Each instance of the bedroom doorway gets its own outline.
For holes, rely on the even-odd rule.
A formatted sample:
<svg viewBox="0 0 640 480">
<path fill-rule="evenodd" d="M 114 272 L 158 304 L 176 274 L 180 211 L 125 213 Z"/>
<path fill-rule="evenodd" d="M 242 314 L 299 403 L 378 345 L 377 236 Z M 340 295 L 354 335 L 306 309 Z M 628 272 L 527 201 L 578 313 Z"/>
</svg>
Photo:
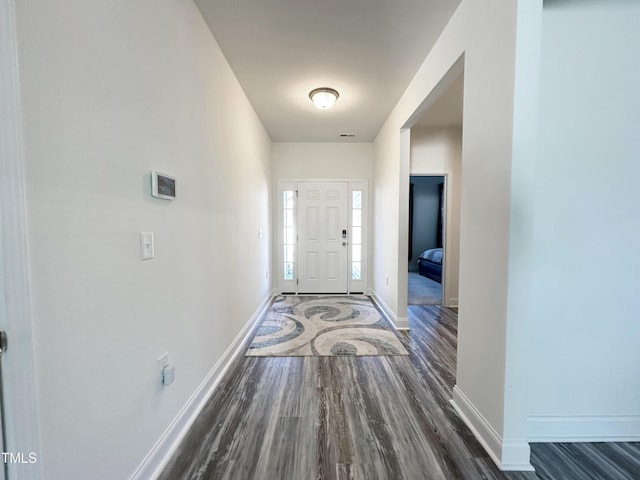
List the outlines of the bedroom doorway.
<svg viewBox="0 0 640 480">
<path fill-rule="evenodd" d="M 412 175 L 410 179 L 409 202 L 408 292 L 407 305 L 443 305 L 443 273 L 446 214 L 446 175 Z"/>
</svg>

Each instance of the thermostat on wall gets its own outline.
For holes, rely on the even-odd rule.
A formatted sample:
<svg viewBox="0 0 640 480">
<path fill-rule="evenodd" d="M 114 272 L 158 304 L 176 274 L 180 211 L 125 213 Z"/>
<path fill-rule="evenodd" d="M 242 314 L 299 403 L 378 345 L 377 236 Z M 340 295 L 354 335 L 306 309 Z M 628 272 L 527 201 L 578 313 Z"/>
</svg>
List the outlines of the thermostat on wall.
<svg viewBox="0 0 640 480">
<path fill-rule="evenodd" d="M 176 179 L 169 175 L 156 171 L 151 171 L 152 191 L 152 196 L 165 199 L 172 200 L 176 198 Z"/>
</svg>

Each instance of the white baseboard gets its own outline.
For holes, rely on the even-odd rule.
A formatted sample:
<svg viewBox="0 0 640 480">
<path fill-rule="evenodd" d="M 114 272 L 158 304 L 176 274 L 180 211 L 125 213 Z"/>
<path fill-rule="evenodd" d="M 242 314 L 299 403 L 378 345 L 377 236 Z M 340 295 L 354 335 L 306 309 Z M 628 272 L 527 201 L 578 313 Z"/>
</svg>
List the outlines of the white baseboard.
<svg viewBox="0 0 640 480">
<path fill-rule="evenodd" d="M 156 479 L 160 474 L 210 397 L 233 361 L 237 356 L 243 353 L 252 334 L 258 326 L 261 319 L 270 306 L 276 292 L 274 290 L 269 293 L 249 320 L 207 375 L 167 429 L 160 438 L 132 476 L 130 480 L 143 480 Z"/>
<path fill-rule="evenodd" d="M 398 317 L 382 298 L 373 291 L 369 294 L 377 305 L 383 312 L 392 325 L 396 330 L 410 330 L 409 322 L 407 317 Z"/>
<path fill-rule="evenodd" d="M 640 415 L 529 415 L 528 420 L 528 441 L 533 442 L 640 442 Z"/>
<path fill-rule="evenodd" d="M 395 323 L 393 325 L 396 330 L 410 330 L 410 327 L 408 317 L 396 317 Z"/>
<path fill-rule="evenodd" d="M 533 471 L 534 469 L 530 463 L 530 447 L 526 441 L 516 442 L 505 442 L 479 411 L 460 389 L 456 384 L 453 390 L 453 398 L 451 402 L 455 410 L 485 449 L 500 470 L 507 471 Z"/>
<path fill-rule="evenodd" d="M 458 297 L 450 297 L 447 299 L 446 306 L 446 307 L 450 307 L 457 308 L 458 306 Z"/>
</svg>

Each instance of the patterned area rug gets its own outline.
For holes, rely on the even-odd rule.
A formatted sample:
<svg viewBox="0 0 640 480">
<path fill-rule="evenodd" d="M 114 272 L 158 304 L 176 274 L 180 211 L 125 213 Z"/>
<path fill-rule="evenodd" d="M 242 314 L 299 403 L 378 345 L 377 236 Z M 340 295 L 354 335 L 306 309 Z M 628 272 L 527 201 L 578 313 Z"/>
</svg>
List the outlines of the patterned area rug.
<svg viewBox="0 0 640 480">
<path fill-rule="evenodd" d="M 389 355 L 409 355 L 406 350 L 367 296 L 278 296 L 259 328 L 245 356 L 366 356 Z"/>
</svg>

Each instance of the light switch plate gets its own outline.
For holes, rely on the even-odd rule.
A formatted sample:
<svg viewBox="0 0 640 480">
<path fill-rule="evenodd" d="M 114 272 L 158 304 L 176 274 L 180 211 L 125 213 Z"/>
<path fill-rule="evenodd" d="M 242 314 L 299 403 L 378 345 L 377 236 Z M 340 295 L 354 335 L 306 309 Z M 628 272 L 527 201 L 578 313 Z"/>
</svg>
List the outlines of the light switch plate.
<svg viewBox="0 0 640 480">
<path fill-rule="evenodd" d="M 143 260 L 154 259 L 154 238 L 152 232 L 140 232 L 140 251 L 141 259 Z"/>
</svg>

